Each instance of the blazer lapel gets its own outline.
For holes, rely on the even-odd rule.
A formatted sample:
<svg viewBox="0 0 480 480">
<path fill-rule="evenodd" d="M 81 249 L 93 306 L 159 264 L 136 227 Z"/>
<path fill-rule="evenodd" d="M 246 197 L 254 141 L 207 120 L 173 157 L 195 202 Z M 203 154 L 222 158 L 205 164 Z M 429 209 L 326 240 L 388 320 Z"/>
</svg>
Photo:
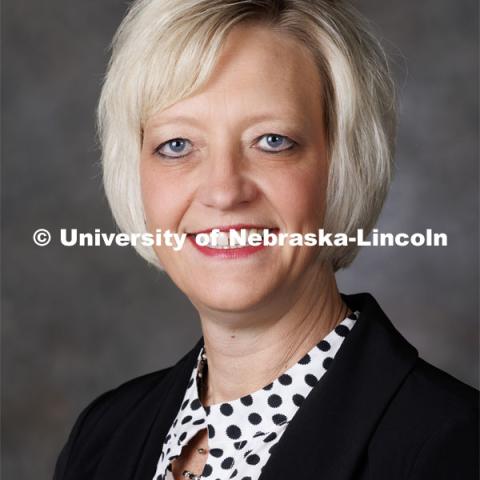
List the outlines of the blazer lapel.
<svg viewBox="0 0 480 480">
<path fill-rule="evenodd" d="M 367 294 L 342 296 L 351 309 L 361 311 L 360 317 L 343 344 L 331 366 L 305 400 L 274 449 L 258 480 L 277 480 L 299 478 L 321 478 L 325 480 L 345 480 L 354 478 L 362 456 L 379 420 L 402 381 L 413 367 L 418 357 L 418 351 L 404 339 L 387 318 L 371 295 Z"/>
<path fill-rule="evenodd" d="M 162 448 L 164 440 L 177 414 L 186 391 L 188 382 L 200 350 L 203 345 L 203 336 L 197 342 L 193 349 L 184 357 L 184 361 L 174 366 L 169 375 L 170 387 L 163 387 L 168 389 L 166 396 L 161 404 L 159 403 L 154 407 L 157 413 L 155 420 L 144 446 L 143 454 L 134 477 L 137 480 L 151 480 L 155 472 Z M 157 405 L 162 405 L 160 410 Z"/>
</svg>

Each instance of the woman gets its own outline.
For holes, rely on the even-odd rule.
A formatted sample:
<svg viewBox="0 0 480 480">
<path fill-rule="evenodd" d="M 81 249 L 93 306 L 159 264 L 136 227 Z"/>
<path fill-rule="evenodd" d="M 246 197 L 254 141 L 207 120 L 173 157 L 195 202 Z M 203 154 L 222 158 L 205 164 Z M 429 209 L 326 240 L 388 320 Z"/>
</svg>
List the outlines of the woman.
<svg viewBox="0 0 480 480">
<path fill-rule="evenodd" d="M 56 480 L 99 479 L 307 479 L 474 479 L 478 478 L 477 392 L 418 358 L 418 352 L 395 329 L 370 294 L 343 295 L 338 292 L 334 272 L 349 265 L 358 251 L 355 244 L 332 246 L 239 246 L 234 235 L 309 233 L 322 229 L 354 236 L 359 228 L 370 231 L 378 216 L 390 182 L 395 120 L 393 89 L 384 55 L 356 12 L 341 1 L 144 0 L 135 2 L 118 30 L 99 106 L 105 189 L 114 215 L 122 231 L 133 233 L 168 231 L 186 235 L 187 243 L 179 252 L 164 244 L 135 247 L 144 258 L 165 271 L 197 308 L 204 336 L 175 366 L 133 380 L 99 397 L 81 414 L 57 463 Z M 206 232 L 211 242 L 202 246 L 198 240 Z"/>
</svg>

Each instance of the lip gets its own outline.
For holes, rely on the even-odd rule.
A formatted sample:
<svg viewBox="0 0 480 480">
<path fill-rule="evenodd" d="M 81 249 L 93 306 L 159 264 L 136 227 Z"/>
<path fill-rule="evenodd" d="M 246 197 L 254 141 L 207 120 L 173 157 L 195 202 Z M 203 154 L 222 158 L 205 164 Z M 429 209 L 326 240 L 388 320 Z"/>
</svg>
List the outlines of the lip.
<svg viewBox="0 0 480 480">
<path fill-rule="evenodd" d="M 264 225 L 244 224 L 234 224 L 236 225 L 218 226 L 203 230 L 193 232 L 187 235 L 187 237 L 195 248 L 204 255 L 208 257 L 214 257 L 220 259 L 236 259 L 248 257 L 267 248 L 265 245 L 251 246 L 250 245 L 238 248 L 224 248 L 222 249 L 212 248 L 205 246 L 198 245 L 195 239 L 195 235 L 201 233 L 210 233 L 212 230 L 217 229 L 224 232 L 233 229 L 237 230 L 244 229 L 259 229 L 257 230 L 267 229 L 271 231 L 278 231 L 278 228 L 271 228 Z"/>
</svg>

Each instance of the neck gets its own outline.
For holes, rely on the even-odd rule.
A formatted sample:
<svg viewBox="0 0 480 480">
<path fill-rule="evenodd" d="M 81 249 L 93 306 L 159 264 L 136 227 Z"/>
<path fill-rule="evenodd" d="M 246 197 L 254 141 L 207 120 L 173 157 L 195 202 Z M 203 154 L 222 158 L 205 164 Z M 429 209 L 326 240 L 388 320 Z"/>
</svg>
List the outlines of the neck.
<svg viewBox="0 0 480 480">
<path fill-rule="evenodd" d="M 208 360 L 208 374 L 203 379 L 205 386 L 202 393 L 202 401 L 205 406 L 233 400 L 259 389 L 272 381 L 297 362 L 336 326 L 349 312 L 338 291 L 333 272 L 317 269 L 314 275 L 307 278 L 303 282 L 299 281 L 295 292 L 279 292 L 277 304 L 273 304 L 274 300 L 253 312 L 244 312 L 233 320 L 231 312 L 223 322 L 219 316 L 224 314 L 200 313 L 204 342 Z"/>
</svg>

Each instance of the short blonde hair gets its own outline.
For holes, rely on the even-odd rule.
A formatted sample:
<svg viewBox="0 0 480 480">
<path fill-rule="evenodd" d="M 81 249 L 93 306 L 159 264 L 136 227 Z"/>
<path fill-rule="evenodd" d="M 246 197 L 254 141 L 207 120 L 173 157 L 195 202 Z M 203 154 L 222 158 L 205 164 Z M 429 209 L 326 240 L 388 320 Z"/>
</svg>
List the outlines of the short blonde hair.
<svg viewBox="0 0 480 480">
<path fill-rule="evenodd" d="M 383 205 L 391 178 L 396 118 L 394 89 L 385 54 L 360 14 L 342 0 L 136 0 L 131 6 L 114 37 L 111 58 L 99 101 L 98 114 L 99 137 L 101 143 L 104 187 L 114 218 L 123 232 L 146 232 L 140 185 L 139 165 L 143 126 L 148 117 L 193 93 L 209 78 L 229 31 L 238 24 L 253 21 L 294 37 L 312 52 L 322 76 L 325 116 L 330 159 L 324 229 L 355 235 L 358 228 L 371 232 Z M 320 257 L 330 262 L 335 271 L 349 265 L 357 253 L 359 247 L 351 245 L 340 247 L 322 247 Z M 139 245 L 135 248 L 146 260 L 161 268 L 152 247 Z"/>
</svg>

